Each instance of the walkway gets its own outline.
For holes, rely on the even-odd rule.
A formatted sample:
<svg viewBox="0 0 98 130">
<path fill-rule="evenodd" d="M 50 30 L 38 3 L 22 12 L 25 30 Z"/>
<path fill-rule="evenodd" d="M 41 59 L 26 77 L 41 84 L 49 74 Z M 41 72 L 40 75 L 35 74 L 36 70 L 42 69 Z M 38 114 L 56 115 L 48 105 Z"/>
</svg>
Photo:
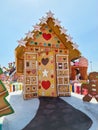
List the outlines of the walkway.
<svg viewBox="0 0 98 130">
<path fill-rule="evenodd" d="M 92 123 L 92 120 L 86 115 L 80 111 L 76 109 L 72 106 L 70 105 L 66 102 L 59 98 L 53 98 L 43 97 L 38 98 L 40 99 L 40 105 L 36 116 L 35 117 L 23 130 L 87 130 L 91 127 Z"/>
</svg>

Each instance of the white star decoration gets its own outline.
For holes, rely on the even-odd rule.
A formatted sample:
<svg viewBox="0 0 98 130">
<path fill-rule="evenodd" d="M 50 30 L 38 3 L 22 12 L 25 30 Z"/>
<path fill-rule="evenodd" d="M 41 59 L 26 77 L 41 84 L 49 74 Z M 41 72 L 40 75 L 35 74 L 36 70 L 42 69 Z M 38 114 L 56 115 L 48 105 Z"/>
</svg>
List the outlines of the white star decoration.
<svg viewBox="0 0 98 130">
<path fill-rule="evenodd" d="M 49 75 L 48 74 L 49 70 L 48 72 L 45 68 L 44 71 L 41 73 L 43 73 L 43 77 L 47 76 L 46 77 Z"/>
<path fill-rule="evenodd" d="M 69 35 L 67 37 L 67 42 L 70 41 L 72 41 L 73 38 Z"/>
<path fill-rule="evenodd" d="M 47 14 L 47 18 L 51 17 L 52 19 L 54 14 L 50 11 L 45 14 Z"/>
<path fill-rule="evenodd" d="M 78 49 L 79 45 L 75 43 L 72 44 L 73 48 L 74 49 Z"/>
<path fill-rule="evenodd" d="M 67 28 L 66 30 L 63 26 L 61 29 L 60 27 L 61 34 L 65 34 L 67 32 Z"/>
<path fill-rule="evenodd" d="M 26 33 L 27 38 L 33 38 L 34 33 L 33 33 L 29 31 L 30 32 Z"/>
<path fill-rule="evenodd" d="M 60 26 L 61 21 L 60 21 L 57 19 L 54 20 L 54 25 L 57 26 L 55 25 Z"/>
<path fill-rule="evenodd" d="M 39 19 L 41 22 L 41 24 L 46 24 L 47 22 L 46 23 L 47 19 L 48 18 L 42 17 L 43 18 Z"/>
<path fill-rule="evenodd" d="M 23 38 L 22 39 L 18 41 L 19 45 L 19 47 L 24 46 L 25 48 L 25 44 L 28 42 L 26 41 L 24 41 Z"/>
<path fill-rule="evenodd" d="M 32 27 L 34 27 L 34 31 L 40 31 L 40 25 L 36 24 L 36 25 Z"/>
</svg>

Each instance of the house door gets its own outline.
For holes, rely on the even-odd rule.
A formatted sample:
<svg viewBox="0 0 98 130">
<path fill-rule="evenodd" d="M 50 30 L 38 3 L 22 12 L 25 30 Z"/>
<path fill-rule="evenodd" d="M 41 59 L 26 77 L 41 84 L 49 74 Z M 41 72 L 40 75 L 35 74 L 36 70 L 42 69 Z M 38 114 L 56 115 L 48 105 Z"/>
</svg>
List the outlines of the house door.
<svg viewBox="0 0 98 130">
<path fill-rule="evenodd" d="M 38 81 L 39 79 L 38 84 L 39 82 L 38 91 L 38 95 L 40 96 L 44 96 L 55 97 L 57 96 L 56 83 L 56 78 L 55 63 L 55 56 L 53 52 L 43 52 L 39 54 L 38 59 L 38 63 L 39 61 L 38 66 L 39 66 L 38 69 L 39 69 L 38 72 Z"/>
<path fill-rule="evenodd" d="M 69 68 L 68 55 L 64 55 L 58 54 L 56 56 L 56 62 L 57 66 L 56 64 L 57 68 L 56 67 L 57 71 L 57 84 L 58 96 L 70 96 L 70 93 L 69 84 L 70 86 L 69 81 Z"/>
</svg>

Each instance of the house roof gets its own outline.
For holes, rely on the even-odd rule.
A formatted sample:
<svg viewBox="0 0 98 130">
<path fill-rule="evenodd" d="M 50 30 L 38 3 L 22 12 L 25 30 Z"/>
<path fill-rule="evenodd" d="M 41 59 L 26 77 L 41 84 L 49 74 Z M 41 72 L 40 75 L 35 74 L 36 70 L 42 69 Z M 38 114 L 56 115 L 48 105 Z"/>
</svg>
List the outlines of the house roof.
<svg viewBox="0 0 98 130">
<path fill-rule="evenodd" d="M 81 55 L 80 51 L 77 49 L 77 44 L 73 43 L 70 39 L 68 35 L 66 34 L 66 30 L 59 25 L 59 22 L 56 18 L 55 20 L 51 12 L 49 12 L 46 18 L 47 19 L 43 18 L 43 20 L 39 25 L 38 23 L 36 27 L 31 33 L 35 35 L 39 30 L 38 26 L 39 27 L 41 27 L 41 28 L 45 25 L 47 25 L 53 30 L 56 35 L 64 45 L 66 49 L 67 48 L 69 51 L 69 59 L 70 61 L 76 59 L 80 57 Z M 27 35 L 22 41 L 23 41 L 23 44 L 22 45 L 18 45 L 16 49 L 15 50 L 15 51 L 16 63 L 18 59 L 23 60 L 23 56 L 25 48 L 25 45 L 26 47 L 32 38 L 30 36 L 28 39 Z"/>
</svg>

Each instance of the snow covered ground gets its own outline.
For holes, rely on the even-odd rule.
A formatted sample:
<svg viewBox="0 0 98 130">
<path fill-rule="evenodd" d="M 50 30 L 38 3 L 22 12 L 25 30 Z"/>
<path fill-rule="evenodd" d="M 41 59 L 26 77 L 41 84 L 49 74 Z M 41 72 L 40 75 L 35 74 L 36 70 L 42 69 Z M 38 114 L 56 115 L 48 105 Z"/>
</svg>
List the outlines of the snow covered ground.
<svg viewBox="0 0 98 130">
<path fill-rule="evenodd" d="M 40 103 L 38 99 L 36 98 L 29 100 L 23 100 L 22 93 L 21 91 L 17 91 L 17 92 L 10 93 L 10 94 L 7 98 L 10 103 L 14 109 L 15 111 L 15 113 L 4 117 L 3 126 L 3 130 L 22 130 L 22 128 L 23 128 L 33 119 L 36 114 Z M 72 93 L 72 96 L 70 97 L 61 97 L 62 99 L 70 104 L 74 107 L 80 110 L 85 113 L 93 120 L 93 124 L 91 128 L 88 130 L 98 130 L 98 104 L 95 99 L 92 99 L 90 103 L 84 102 L 82 100 L 82 95 L 77 95 L 79 94 Z"/>
<path fill-rule="evenodd" d="M 70 104 L 77 109 L 83 112 L 87 115 L 92 119 L 93 123 L 90 129 L 88 130 L 98 130 L 98 103 L 94 98 L 89 102 L 83 102 L 82 97 L 83 99 L 83 96 L 75 93 L 73 93 L 72 92 L 71 97 L 62 97 L 62 99 Z"/>
<path fill-rule="evenodd" d="M 39 100 L 37 98 L 30 100 L 24 100 L 22 96 L 22 92 L 21 91 L 18 91 L 14 92 L 10 93 L 10 94 L 7 98 L 9 102 L 13 108 L 15 112 L 15 113 L 4 117 L 3 128 L 1 129 L 6 130 L 22 130 L 22 128 L 24 128 L 31 120 L 32 119 L 36 116 L 35 115 L 37 112 L 39 105 Z"/>
</svg>

